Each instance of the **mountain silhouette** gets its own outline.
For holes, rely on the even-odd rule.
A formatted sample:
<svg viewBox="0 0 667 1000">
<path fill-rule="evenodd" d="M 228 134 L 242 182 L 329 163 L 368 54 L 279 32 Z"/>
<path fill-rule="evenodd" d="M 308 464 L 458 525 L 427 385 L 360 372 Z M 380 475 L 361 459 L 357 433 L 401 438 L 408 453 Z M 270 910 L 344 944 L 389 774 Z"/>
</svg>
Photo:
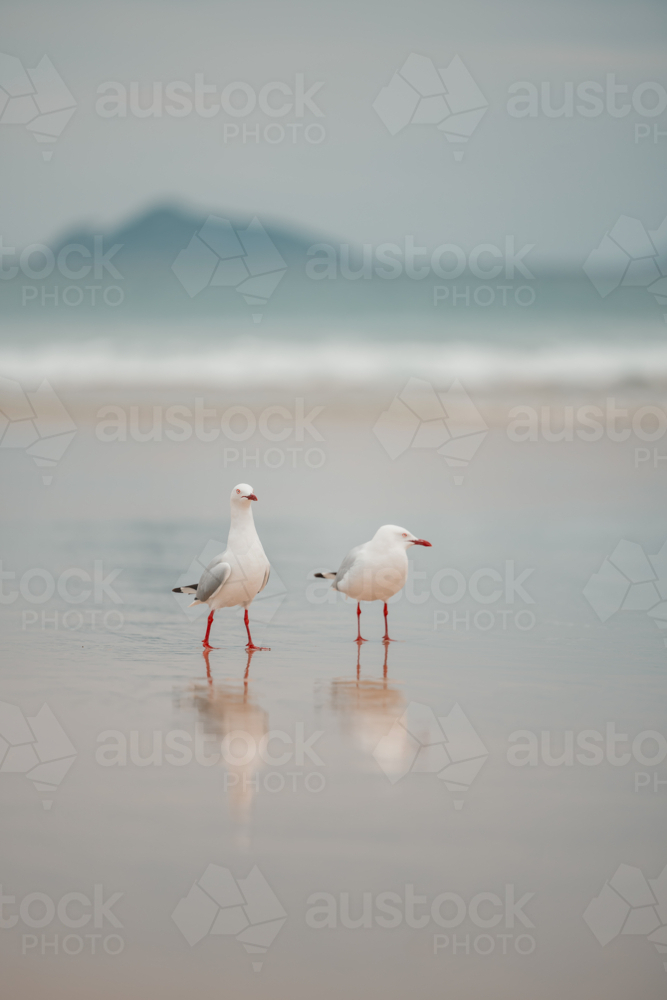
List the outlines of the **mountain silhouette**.
<svg viewBox="0 0 667 1000">
<path fill-rule="evenodd" d="M 232 287 L 206 287 L 194 296 L 190 295 L 174 272 L 173 265 L 211 216 L 229 222 L 236 233 L 244 232 L 256 217 L 238 215 L 221 210 L 199 211 L 172 204 L 161 204 L 149 209 L 108 231 L 94 230 L 89 226 L 72 228 L 51 247 L 55 255 L 66 246 L 74 244 L 85 247 L 92 255 L 96 238 L 102 237 L 103 251 L 108 254 L 113 247 L 119 247 L 108 259 L 122 279 L 115 280 L 106 268 L 103 280 L 106 284 L 115 283 L 123 290 L 124 298 L 120 310 L 122 317 L 138 315 L 194 317 L 229 315 L 237 316 L 249 310 L 245 301 Z M 287 276 L 307 291 L 312 283 L 305 276 L 308 248 L 320 242 L 334 242 L 317 234 L 310 234 L 272 220 L 261 219 L 259 223 L 285 263 Z M 286 291 L 279 287 L 274 295 L 278 310 L 287 307 L 290 312 L 294 309 L 294 287 L 290 295 L 290 282 L 285 282 Z M 63 277 L 54 273 L 54 278 L 64 285 Z M 76 267 L 81 259 L 73 257 Z"/>
<path fill-rule="evenodd" d="M 496 285 L 466 273 L 455 281 L 444 280 L 431 272 L 426 280 L 413 280 L 404 272 L 391 281 L 369 270 L 374 247 L 344 246 L 338 239 L 270 218 L 230 213 L 223 208 L 197 209 L 179 203 L 163 203 L 145 209 L 119 225 L 105 230 L 88 225 L 74 227 L 49 245 L 55 259 L 65 246 L 82 246 L 90 257 L 73 252 L 67 263 L 74 272 L 94 260 L 95 243 L 100 244 L 114 269 L 73 278 L 57 267 L 41 279 L 20 271 L 10 280 L 0 281 L 0 313 L 21 325 L 21 339 L 32 339 L 35 320 L 48 335 L 49 325 L 66 323 L 72 336 L 88 336 L 93 323 L 103 336 L 130 335 L 138 323 L 209 324 L 217 337 L 252 325 L 258 311 L 270 322 L 311 339 L 334 322 L 342 329 L 354 329 L 358 322 L 382 337 L 388 323 L 402 324 L 403 335 L 411 337 L 417 320 L 421 336 L 452 337 L 486 336 L 478 322 L 493 316 L 492 337 L 497 319 L 519 321 L 529 337 L 532 319 L 538 312 L 569 317 L 573 310 L 598 315 L 602 307 L 614 313 L 655 308 L 643 289 L 639 304 L 630 294 L 605 306 L 580 268 L 573 271 L 544 271 L 532 285 L 538 300 L 534 309 L 525 309 L 509 300 L 509 308 L 499 307 L 500 297 L 494 287 L 484 290 L 484 302 L 495 299 L 492 308 L 469 308 L 477 285 Z M 323 260 L 317 245 L 326 244 L 337 263 L 330 272 L 321 267 L 309 275 L 307 267 Z M 100 300 L 108 286 L 115 286 L 110 304 Z M 37 256 L 32 266 L 38 273 L 45 259 Z M 95 302 L 88 286 L 96 286 Z M 435 286 L 443 299 L 434 299 Z"/>
<path fill-rule="evenodd" d="M 119 242 L 124 247 L 113 259 L 122 260 L 168 262 L 169 267 L 179 252 L 187 246 L 193 235 L 199 231 L 210 215 L 228 220 L 236 230 L 247 227 L 252 216 L 238 216 L 223 210 L 196 211 L 180 206 L 165 204 L 151 208 L 104 235 L 105 248 Z M 295 228 L 271 221 L 260 220 L 268 235 L 288 264 L 296 259 L 305 259 L 307 248 L 315 243 L 323 241 L 324 237 L 299 231 Z M 89 227 L 84 227 L 69 232 L 57 242 L 53 252 L 68 244 L 80 243 L 87 247 L 92 246 L 93 232 Z"/>
</svg>

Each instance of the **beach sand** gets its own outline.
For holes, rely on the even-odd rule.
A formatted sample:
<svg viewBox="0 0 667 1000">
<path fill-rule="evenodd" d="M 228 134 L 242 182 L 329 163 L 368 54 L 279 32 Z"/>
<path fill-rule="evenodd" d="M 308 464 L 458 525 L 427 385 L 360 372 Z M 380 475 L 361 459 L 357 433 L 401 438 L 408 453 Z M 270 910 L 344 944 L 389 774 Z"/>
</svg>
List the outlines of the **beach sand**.
<svg viewBox="0 0 667 1000">
<path fill-rule="evenodd" d="M 610 1000 L 664 996 L 664 957 L 645 934 L 614 936 L 608 903 L 600 930 L 589 907 L 623 864 L 657 880 L 667 860 L 660 829 L 666 764 L 651 764 L 661 745 L 640 733 L 667 733 L 662 689 L 667 637 L 639 592 L 636 610 L 614 610 L 614 588 L 601 591 L 602 621 L 584 592 L 619 543 L 630 542 L 632 585 L 644 581 L 638 546 L 654 557 L 664 544 L 665 442 L 632 432 L 632 417 L 642 405 L 665 406 L 657 390 L 505 389 L 473 396 L 487 432 L 468 464 L 450 466 L 434 447 L 409 447 L 392 459 L 372 429 L 403 387 L 394 383 L 351 390 L 328 385 L 263 389 L 55 387 L 77 431 L 57 465 L 44 470 L 20 447 L 4 453 L 2 555 L 5 648 L 1 698 L 32 719 L 46 702 L 75 749 L 75 760 L 56 785 L 39 789 L 25 771 L 0 775 L 2 846 L 12 861 L 2 878 L 8 916 L 29 893 L 44 893 L 56 904 L 66 893 L 121 895 L 98 924 L 39 920 L 49 905 L 35 899 L 0 939 L 6 995 L 65 997 L 262 998 L 430 996 Z M 171 591 L 201 554 L 226 539 L 229 491 L 239 480 L 251 483 L 258 497 L 254 518 L 274 571 L 267 597 L 250 607 L 255 641 L 272 648 L 247 659 L 242 621 L 234 610 L 216 614 L 208 663 L 201 650 L 205 618 L 190 619 Z M 364 648 L 355 646 L 355 606 L 312 578 L 389 521 L 433 542 L 411 553 L 410 585 L 390 610 L 391 647 L 383 646 L 381 605 L 363 607 Z M 217 904 L 197 890 L 191 907 L 176 908 L 211 865 L 229 869 L 238 886 L 256 865 L 275 896 L 227 920 L 228 934 L 209 933 Z M 546 441 L 543 420 L 534 441 L 511 440 L 509 410 L 520 405 L 548 409 L 551 431 L 573 406 L 573 440 Z M 594 442 L 577 437 L 579 408 L 608 404 L 630 411 Z M 414 734 L 453 764 L 474 761 L 446 782 L 433 761 L 414 770 Z M 270 944 L 243 947 L 243 920 L 254 928 L 284 919 Z M 170 749 L 170 739 L 207 756 L 227 737 L 228 760 L 205 763 Z M 533 739 L 537 755 L 518 767 L 512 746 Z M 583 763 L 579 742 L 591 730 L 605 736 Z M 125 763 L 104 760 L 100 747 L 114 743 L 127 749 Z M 268 731 L 279 731 L 264 760 L 257 749 Z M 301 434 L 293 419 L 322 406 Z M 90 909 L 75 899 L 66 911 L 75 919 Z M 646 929 L 651 900 L 636 900 Z M 213 410 L 195 427 L 196 405 Z M 157 440 L 137 440 L 152 427 Z M 611 437 L 628 426 L 626 441 Z"/>
</svg>

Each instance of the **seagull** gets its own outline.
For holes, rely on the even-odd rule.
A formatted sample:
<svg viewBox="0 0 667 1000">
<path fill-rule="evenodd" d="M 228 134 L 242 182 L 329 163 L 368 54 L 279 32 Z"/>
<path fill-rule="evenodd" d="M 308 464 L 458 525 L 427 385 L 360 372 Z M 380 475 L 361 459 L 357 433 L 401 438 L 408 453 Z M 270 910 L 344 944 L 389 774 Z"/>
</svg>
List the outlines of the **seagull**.
<svg viewBox="0 0 667 1000">
<path fill-rule="evenodd" d="M 360 601 L 371 601 L 380 600 L 384 601 L 385 642 L 393 641 L 388 635 L 388 616 L 387 601 L 403 587 L 406 581 L 408 568 L 407 549 L 413 545 L 431 547 L 431 543 L 414 535 L 405 529 L 395 525 L 382 525 L 371 540 L 350 550 L 337 572 L 316 573 L 314 577 L 334 580 L 333 588 L 357 600 L 358 643 L 367 641 L 360 636 Z"/>
<path fill-rule="evenodd" d="M 198 584 L 174 588 L 173 593 L 195 594 L 195 599 L 189 606 L 207 604 L 210 609 L 206 634 L 202 643 L 205 649 L 211 649 L 209 638 L 215 611 L 220 608 L 239 606 L 245 608 L 244 621 L 248 638 L 246 649 L 251 651 L 268 649 L 253 644 L 249 626 L 248 608 L 255 596 L 264 589 L 269 579 L 270 566 L 255 528 L 252 511 L 251 502 L 258 500 L 250 485 L 242 483 L 233 488 L 230 499 L 231 520 L 226 550 L 211 561 L 204 571 Z"/>
</svg>

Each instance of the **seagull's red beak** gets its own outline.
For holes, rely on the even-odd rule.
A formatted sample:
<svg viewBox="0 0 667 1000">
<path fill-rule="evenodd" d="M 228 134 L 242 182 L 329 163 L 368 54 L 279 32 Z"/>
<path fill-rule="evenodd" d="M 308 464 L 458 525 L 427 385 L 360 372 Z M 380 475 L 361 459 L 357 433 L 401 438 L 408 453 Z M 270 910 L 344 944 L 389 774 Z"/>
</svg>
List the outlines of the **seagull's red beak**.
<svg viewBox="0 0 667 1000">
<path fill-rule="evenodd" d="M 250 500 L 257 501 L 257 499 L 256 495 L 252 494 L 248 494 L 250 495 L 245 496 L 245 498 Z"/>
<path fill-rule="evenodd" d="M 413 544 L 415 545 L 419 545 L 427 547 L 432 547 L 432 545 L 429 541 L 422 539 L 416 539 Z"/>
</svg>

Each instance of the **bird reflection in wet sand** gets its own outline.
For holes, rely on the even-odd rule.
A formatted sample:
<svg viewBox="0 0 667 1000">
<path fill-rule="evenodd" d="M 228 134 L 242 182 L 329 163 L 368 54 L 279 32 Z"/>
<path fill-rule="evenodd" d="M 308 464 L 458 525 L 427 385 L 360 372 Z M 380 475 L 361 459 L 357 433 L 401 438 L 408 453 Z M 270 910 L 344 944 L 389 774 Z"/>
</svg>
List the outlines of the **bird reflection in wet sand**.
<svg viewBox="0 0 667 1000">
<path fill-rule="evenodd" d="M 238 681 L 230 679 L 214 682 L 211 670 L 209 649 L 204 649 L 203 656 L 206 664 L 207 684 L 195 684 L 190 694 L 191 702 L 200 714 L 203 731 L 208 735 L 215 736 L 219 746 L 223 744 L 223 761 L 227 771 L 224 784 L 229 796 L 230 812 L 235 823 L 243 830 L 249 823 L 254 792 L 258 783 L 257 774 L 263 763 L 259 754 L 260 740 L 269 732 L 269 718 L 267 712 L 257 704 L 249 690 L 249 671 L 254 650 L 249 650 L 243 679 Z M 247 845 L 247 835 L 241 835 L 241 842 Z"/>
<path fill-rule="evenodd" d="M 406 703 L 403 695 L 388 679 L 388 668 L 387 661 L 389 644 L 384 642 L 383 678 L 361 678 L 361 645 L 357 649 L 356 678 L 336 678 L 331 682 L 330 707 L 341 716 L 345 731 L 349 733 L 364 752 L 372 754 L 379 742 L 391 732 L 398 731 L 390 749 L 390 755 L 395 755 L 397 766 L 409 752 L 405 731 L 400 727 L 394 727 L 394 723 L 404 712 Z"/>
</svg>

